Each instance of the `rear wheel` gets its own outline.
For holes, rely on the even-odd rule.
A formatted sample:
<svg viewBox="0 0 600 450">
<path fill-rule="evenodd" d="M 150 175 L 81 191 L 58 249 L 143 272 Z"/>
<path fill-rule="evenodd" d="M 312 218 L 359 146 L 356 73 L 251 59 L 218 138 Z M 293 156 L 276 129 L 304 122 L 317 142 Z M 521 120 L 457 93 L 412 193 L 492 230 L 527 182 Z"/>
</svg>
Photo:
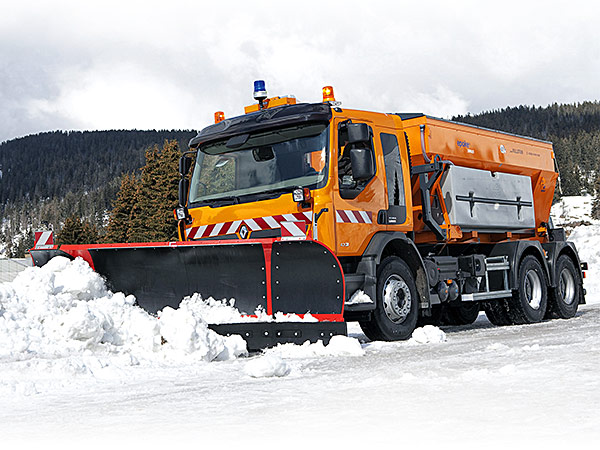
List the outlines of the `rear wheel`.
<svg viewBox="0 0 600 450">
<path fill-rule="evenodd" d="M 483 309 L 489 321 L 493 324 L 497 326 L 503 326 L 513 324 L 508 314 L 506 307 L 506 300 L 502 299 L 500 300 L 492 300 L 484 302 Z"/>
<path fill-rule="evenodd" d="M 556 266 L 557 286 L 549 291 L 547 318 L 560 318 L 567 319 L 572 317 L 576 314 L 580 297 L 581 284 L 579 274 L 573 261 L 566 255 L 562 255 L 558 258 Z"/>
<path fill-rule="evenodd" d="M 519 266 L 518 277 L 518 286 L 511 299 L 507 300 L 507 311 L 511 321 L 515 324 L 521 324 L 536 323 L 542 321 L 546 312 L 547 306 L 547 286 L 546 277 L 542 266 L 538 259 L 531 255 L 523 257 Z"/>
<path fill-rule="evenodd" d="M 391 341 L 408 339 L 416 327 L 418 307 L 418 298 L 414 278 L 409 268 L 403 260 L 397 257 L 388 257 L 380 265 L 377 272 L 377 306 L 369 321 L 360 322 L 360 326 L 367 337 L 372 340 L 382 340 Z"/>
<path fill-rule="evenodd" d="M 450 325 L 469 325 L 475 322 L 478 317 L 480 308 L 479 303 L 475 302 L 465 302 L 457 306 L 449 305 L 445 308 L 445 322 Z"/>
</svg>

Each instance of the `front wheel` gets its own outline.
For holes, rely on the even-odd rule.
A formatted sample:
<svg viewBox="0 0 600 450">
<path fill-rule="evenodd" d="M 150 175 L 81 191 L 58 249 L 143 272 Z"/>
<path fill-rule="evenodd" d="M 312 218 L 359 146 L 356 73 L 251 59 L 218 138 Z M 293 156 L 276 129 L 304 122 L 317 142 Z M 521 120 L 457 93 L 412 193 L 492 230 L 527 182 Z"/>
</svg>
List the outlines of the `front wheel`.
<svg viewBox="0 0 600 450">
<path fill-rule="evenodd" d="M 409 339 L 417 324 L 418 298 L 414 278 L 407 264 L 401 259 L 397 257 L 388 257 L 380 265 L 377 272 L 377 305 L 369 321 L 360 322 L 360 326 L 367 337 L 372 340 L 383 340 L 390 341 Z"/>
</svg>

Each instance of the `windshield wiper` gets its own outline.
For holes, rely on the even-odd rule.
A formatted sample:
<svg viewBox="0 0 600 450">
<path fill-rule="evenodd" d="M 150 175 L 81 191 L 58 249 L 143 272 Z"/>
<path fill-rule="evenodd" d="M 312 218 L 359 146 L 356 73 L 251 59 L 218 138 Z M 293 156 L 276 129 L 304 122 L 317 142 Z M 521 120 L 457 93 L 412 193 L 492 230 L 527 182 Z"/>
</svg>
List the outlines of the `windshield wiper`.
<svg viewBox="0 0 600 450">
<path fill-rule="evenodd" d="M 222 197 L 218 198 L 201 200 L 201 203 L 205 204 L 209 204 L 212 207 L 217 207 L 229 205 L 236 204 L 240 203 L 240 198 L 237 196 L 225 196 L 227 197 Z"/>
<path fill-rule="evenodd" d="M 294 188 L 292 186 L 287 188 L 278 188 L 250 194 L 246 194 L 238 196 L 228 196 L 210 199 L 199 200 L 199 203 L 213 207 L 218 207 L 242 203 L 271 198 L 275 198 L 283 194 L 291 193 Z"/>
<path fill-rule="evenodd" d="M 281 188 L 273 189 L 262 191 L 253 195 L 256 199 L 273 198 L 277 197 L 282 194 L 287 193 L 291 193 L 293 188 L 289 187 L 290 188 Z"/>
</svg>

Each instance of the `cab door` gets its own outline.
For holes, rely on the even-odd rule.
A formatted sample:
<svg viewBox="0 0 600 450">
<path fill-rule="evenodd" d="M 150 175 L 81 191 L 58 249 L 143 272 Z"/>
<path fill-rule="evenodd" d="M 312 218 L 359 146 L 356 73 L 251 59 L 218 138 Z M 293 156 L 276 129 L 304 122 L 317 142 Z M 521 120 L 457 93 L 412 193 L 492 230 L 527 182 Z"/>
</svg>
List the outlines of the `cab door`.
<svg viewBox="0 0 600 450">
<path fill-rule="evenodd" d="M 364 251 L 374 233 L 383 228 L 377 221 L 378 211 L 387 208 L 387 200 L 385 186 L 385 175 L 383 158 L 380 141 L 376 138 L 378 134 L 377 125 L 373 121 L 349 120 L 339 119 L 335 124 L 337 128 L 336 156 L 337 160 L 337 170 L 336 176 L 337 186 L 334 190 L 336 252 L 338 256 L 348 256 L 361 255 Z M 364 170 L 368 164 L 367 155 L 370 159 L 372 166 L 372 173 L 367 179 Z M 360 132 L 353 132 L 360 128 Z"/>
<path fill-rule="evenodd" d="M 387 230 L 402 231 L 410 231 L 412 224 L 412 214 L 408 214 L 412 204 L 412 196 L 406 194 L 411 192 L 410 181 L 410 170 L 408 162 L 408 156 L 403 133 L 398 133 L 393 129 L 381 129 L 378 138 L 381 145 L 383 156 L 385 176 L 387 208 L 378 212 L 378 223 L 387 225 Z"/>
</svg>

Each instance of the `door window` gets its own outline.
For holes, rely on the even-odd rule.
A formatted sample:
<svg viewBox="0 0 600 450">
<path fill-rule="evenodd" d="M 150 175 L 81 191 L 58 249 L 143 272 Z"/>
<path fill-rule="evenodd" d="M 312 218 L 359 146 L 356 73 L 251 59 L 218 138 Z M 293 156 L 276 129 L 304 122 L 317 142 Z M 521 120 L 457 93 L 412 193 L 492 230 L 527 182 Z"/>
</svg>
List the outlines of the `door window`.
<svg viewBox="0 0 600 450">
<path fill-rule="evenodd" d="M 338 141 L 339 143 L 338 172 L 340 196 L 345 199 L 354 199 L 362 192 L 371 179 L 365 179 L 359 180 L 354 178 L 352 170 L 352 163 L 350 155 L 350 150 L 354 148 L 366 149 L 373 159 L 373 168 L 375 164 L 373 147 L 372 130 L 369 126 L 370 136 L 368 140 L 359 142 L 348 143 L 346 131 L 342 123 L 340 128 Z"/>
<path fill-rule="evenodd" d="M 399 223 L 403 223 L 406 218 L 405 197 L 403 175 L 398 141 L 395 134 L 381 133 L 380 136 L 384 158 L 384 163 L 386 175 L 386 180 L 388 196 L 388 206 L 387 222 L 391 224 Z"/>
</svg>

